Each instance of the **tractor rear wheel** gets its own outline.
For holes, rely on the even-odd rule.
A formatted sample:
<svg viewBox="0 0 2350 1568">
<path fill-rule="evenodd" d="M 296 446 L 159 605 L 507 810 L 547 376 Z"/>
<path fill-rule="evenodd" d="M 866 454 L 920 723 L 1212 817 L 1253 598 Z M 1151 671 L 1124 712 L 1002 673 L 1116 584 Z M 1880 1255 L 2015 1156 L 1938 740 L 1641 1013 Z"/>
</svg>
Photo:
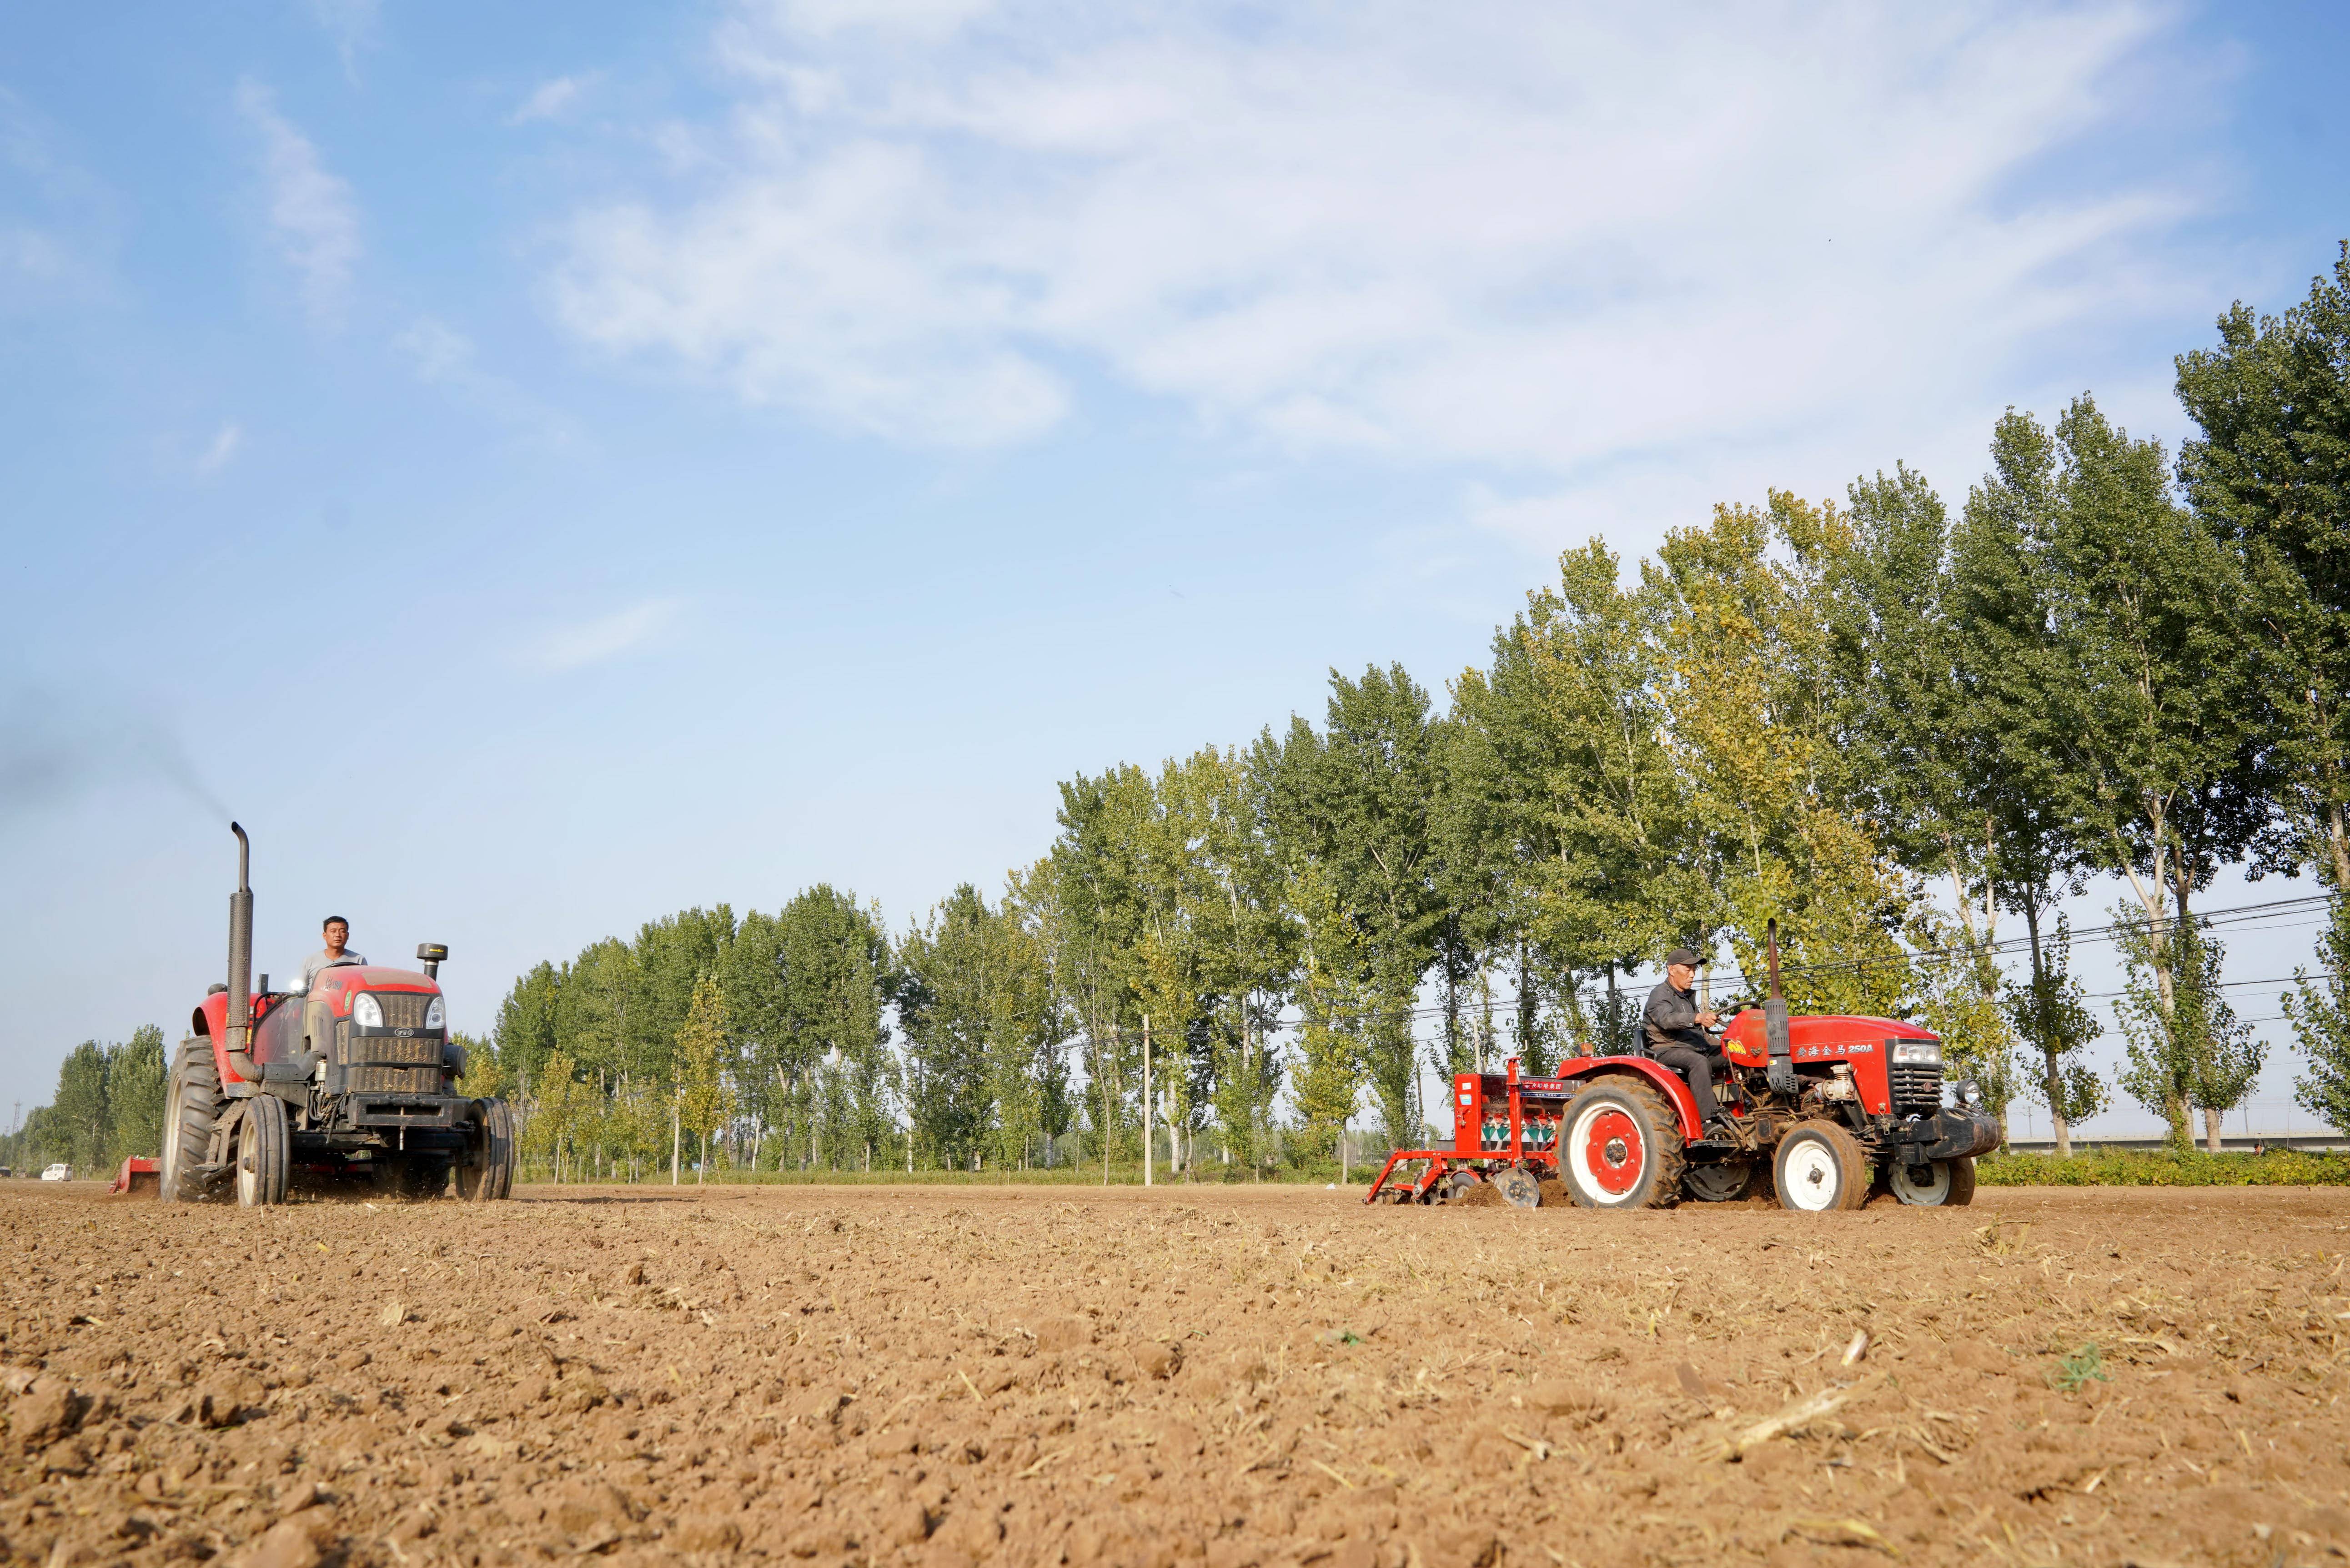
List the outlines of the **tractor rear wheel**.
<svg viewBox="0 0 2350 1568">
<path fill-rule="evenodd" d="M 1655 1088 L 1627 1075 L 1613 1075 L 1580 1090 L 1567 1106 L 1558 1152 L 1560 1174 L 1575 1206 L 1596 1209 L 1632 1209 L 1669 1206 L 1679 1199 L 1683 1168 L 1682 1141 L 1674 1110 Z"/>
<path fill-rule="evenodd" d="M 1773 1162 L 1778 1200 L 1783 1208 L 1813 1212 L 1857 1210 L 1867 1199 L 1872 1172 L 1856 1139 L 1842 1124 L 1823 1119 L 1797 1122 L 1781 1139 Z"/>
<path fill-rule="evenodd" d="M 199 1173 L 208 1162 L 219 1109 L 219 1075 L 208 1041 L 191 1039 L 182 1043 L 170 1079 L 160 1163 L 160 1190 L 164 1201 L 187 1202 L 207 1200 L 216 1194 L 216 1183 Z"/>
<path fill-rule="evenodd" d="M 1928 1167 L 1928 1179 L 1921 1183 L 1913 1179 L 1908 1168 L 1896 1160 L 1885 1168 L 1888 1188 L 1901 1204 L 1911 1206 L 1970 1206 L 1976 1186 L 1975 1163 L 1971 1156 L 1954 1159 L 1931 1161 Z"/>
<path fill-rule="evenodd" d="M 272 1095 L 260 1094 L 248 1100 L 236 1127 L 235 1177 L 239 1205 L 249 1208 L 280 1204 L 286 1201 L 290 1172 L 290 1142 L 285 1102 Z"/>
<path fill-rule="evenodd" d="M 511 1109 L 502 1097 L 479 1101 L 481 1134 L 473 1153 L 475 1163 L 461 1164 L 456 1169 L 458 1197 L 470 1202 L 510 1199 L 515 1156 Z"/>
</svg>

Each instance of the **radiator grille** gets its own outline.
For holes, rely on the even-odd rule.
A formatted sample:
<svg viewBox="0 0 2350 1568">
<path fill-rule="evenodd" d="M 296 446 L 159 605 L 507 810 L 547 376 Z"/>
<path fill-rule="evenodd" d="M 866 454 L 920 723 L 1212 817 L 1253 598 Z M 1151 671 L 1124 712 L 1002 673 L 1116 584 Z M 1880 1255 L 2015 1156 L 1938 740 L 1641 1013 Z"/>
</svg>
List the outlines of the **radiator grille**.
<svg viewBox="0 0 2350 1568">
<path fill-rule="evenodd" d="M 336 1058 L 338 1064 L 438 1065 L 442 1060 L 443 1045 L 439 1035 L 403 1038 L 385 1035 L 361 1035 L 351 1033 L 346 1022 L 338 1028 Z"/>
<path fill-rule="evenodd" d="M 394 1029 L 405 1028 L 419 1029 L 425 1027 L 426 1012 L 433 998 L 426 994 L 414 992 L 370 992 L 382 1008 L 385 1027 Z"/>
<path fill-rule="evenodd" d="M 1939 1065 L 1928 1064 L 1892 1064 L 1889 1070 L 1892 1109 L 1898 1115 L 1929 1113 L 1939 1109 L 1942 1102 L 1942 1076 Z"/>
<path fill-rule="evenodd" d="M 438 1068 L 393 1067 L 375 1065 L 363 1065 L 351 1068 L 348 1074 L 347 1087 L 350 1092 L 437 1094 L 441 1087 L 441 1074 Z"/>
</svg>

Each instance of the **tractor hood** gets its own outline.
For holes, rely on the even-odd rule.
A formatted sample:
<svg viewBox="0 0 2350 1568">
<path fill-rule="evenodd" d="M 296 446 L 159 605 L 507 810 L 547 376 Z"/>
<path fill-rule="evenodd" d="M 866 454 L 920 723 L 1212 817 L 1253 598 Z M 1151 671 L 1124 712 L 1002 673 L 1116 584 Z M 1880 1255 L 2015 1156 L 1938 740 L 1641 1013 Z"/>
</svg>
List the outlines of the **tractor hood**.
<svg viewBox="0 0 2350 1568">
<path fill-rule="evenodd" d="M 435 980 L 418 971 L 382 966 L 338 966 L 320 972 L 315 980 L 307 1001 L 323 1002 L 333 1018 L 348 1017 L 352 997 L 363 992 L 442 994 Z M 224 1037 L 228 1000 L 224 989 L 215 989 L 194 1012 L 190 1023 L 194 1033 L 218 1042 Z M 292 1003 L 298 1011 L 305 999 L 273 993 L 255 996 L 254 1012 L 256 1023 L 274 1009 Z"/>
<path fill-rule="evenodd" d="M 1936 1040 L 1939 1037 L 1917 1025 L 1894 1019 L 1864 1015 L 1796 1015 L 1790 1018 L 1790 1042 L 1797 1060 L 1841 1060 L 1848 1055 L 1874 1055 L 1887 1040 Z M 1760 1064 L 1768 1059 L 1763 1014 L 1759 1008 L 1745 1008 L 1731 1022 L 1724 1033 L 1724 1052 L 1743 1062 Z"/>
</svg>

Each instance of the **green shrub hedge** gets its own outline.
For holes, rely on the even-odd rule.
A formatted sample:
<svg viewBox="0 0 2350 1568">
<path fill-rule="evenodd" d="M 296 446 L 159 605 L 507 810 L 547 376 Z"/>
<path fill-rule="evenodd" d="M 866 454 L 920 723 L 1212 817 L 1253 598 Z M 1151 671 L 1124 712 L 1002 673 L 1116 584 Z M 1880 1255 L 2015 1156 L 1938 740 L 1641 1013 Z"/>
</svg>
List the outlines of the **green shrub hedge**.
<svg viewBox="0 0 2350 1568">
<path fill-rule="evenodd" d="M 2103 1149 L 2088 1149 L 2065 1159 L 2041 1154 L 1996 1154 L 1978 1160 L 1977 1179 L 1983 1185 L 2152 1186 L 2236 1186 L 2350 1185 L 2350 1155 L 2279 1150 L 2260 1154 Z"/>
</svg>

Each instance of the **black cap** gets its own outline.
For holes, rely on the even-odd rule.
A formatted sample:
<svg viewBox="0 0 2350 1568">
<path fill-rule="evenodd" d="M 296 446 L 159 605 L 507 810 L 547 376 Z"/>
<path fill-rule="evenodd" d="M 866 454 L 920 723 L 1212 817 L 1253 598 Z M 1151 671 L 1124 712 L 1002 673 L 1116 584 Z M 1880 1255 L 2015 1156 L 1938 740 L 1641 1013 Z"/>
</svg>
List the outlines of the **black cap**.
<svg viewBox="0 0 2350 1568">
<path fill-rule="evenodd" d="M 1700 967 L 1701 961 L 1695 951 L 1686 947 L 1673 949 L 1666 955 L 1664 961 L 1667 966 L 1684 965 L 1693 968 Z"/>
</svg>

